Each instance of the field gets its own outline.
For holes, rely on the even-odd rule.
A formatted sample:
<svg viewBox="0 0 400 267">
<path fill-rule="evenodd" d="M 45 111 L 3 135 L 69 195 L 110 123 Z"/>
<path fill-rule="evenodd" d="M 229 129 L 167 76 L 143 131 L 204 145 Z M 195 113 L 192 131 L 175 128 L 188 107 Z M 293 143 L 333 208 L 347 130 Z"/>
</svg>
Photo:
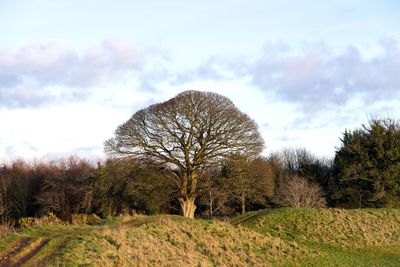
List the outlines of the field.
<svg viewBox="0 0 400 267">
<path fill-rule="evenodd" d="M 179 216 L 144 216 L 140 215 L 113 217 L 99 222 L 94 225 L 74 225 L 46 224 L 22 229 L 16 233 L 6 234 L 0 237 L 0 266 L 159 266 L 400 266 L 400 210 L 388 209 L 345 210 L 337 209 L 275 209 L 248 213 L 234 218 L 228 222 L 185 219 Z"/>
</svg>

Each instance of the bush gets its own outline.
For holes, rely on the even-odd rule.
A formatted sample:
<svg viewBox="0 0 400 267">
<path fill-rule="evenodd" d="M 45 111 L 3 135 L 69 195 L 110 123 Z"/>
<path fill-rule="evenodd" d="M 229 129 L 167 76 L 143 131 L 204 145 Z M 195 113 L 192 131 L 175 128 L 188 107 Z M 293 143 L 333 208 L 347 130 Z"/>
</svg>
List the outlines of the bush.
<svg viewBox="0 0 400 267">
<path fill-rule="evenodd" d="M 286 207 L 293 207 L 298 208 L 302 207 L 315 208 L 321 208 L 326 207 L 326 200 L 323 194 L 322 188 L 319 185 L 310 183 L 307 179 L 297 176 L 293 176 L 285 181 L 279 188 L 276 193 L 275 201 L 279 206 Z"/>
<path fill-rule="evenodd" d="M 24 217 L 19 219 L 18 222 L 19 226 L 23 228 L 28 228 L 36 226 L 44 226 L 53 225 L 51 226 L 58 225 L 62 225 L 64 224 L 62 220 L 58 218 L 55 214 L 51 212 L 47 212 L 44 216 L 38 218 L 30 217 Z"/>
<path fill-rule="evenodd" d="M 101 219 L 101 218 L 95 214 L 88 215 L 86 214 L 73 214 L 71 219 L 71 223 L 74 224 L 81 225 L 85 224 L 92 225 L 97 223 L 102 220 Z"/>
<path fill-rule="evenodd" d="M 34 226 L 36 224 L 35 219 L 36 218 L 30 217 L 22 217 L 24 218 L 20 218 L 18 221 L 19 226 L 23 228 L 28 228 Z"/>
<path fill-rule="evenodd" d="M 61 219 L 58 218 L 55 214 L 51 212 L 47 212 L 46 215 L 39 218 L 36 218 L 35 221 L 36 225 L 62 225 L 64 224 Z"/>
</svg>

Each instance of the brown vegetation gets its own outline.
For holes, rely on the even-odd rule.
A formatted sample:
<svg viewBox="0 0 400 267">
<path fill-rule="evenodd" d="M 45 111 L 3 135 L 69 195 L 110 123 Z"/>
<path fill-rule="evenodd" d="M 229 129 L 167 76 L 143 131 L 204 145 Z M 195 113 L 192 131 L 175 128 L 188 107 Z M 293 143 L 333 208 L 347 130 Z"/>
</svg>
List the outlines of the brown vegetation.
<svg viewBox="0 0 400 267">
<path fill-rule="evenodd" d="M 155 219 L 151 222 L 140 225 L 133 232 L 129 227 L 119 228 L 105 228 L 99 229 L 99 238 L 103 238 L 110 243 L 101 246 L 107 247 L 107 254 L 97 255 L 97 264 L 103 264 L 113 258 L 118 266 L 164 266 L 172 265 L 177 266 L 263 266 L 276 262 L 286 260 L 291 257 L 305 255 L 306 251 L 301 249 L 294 243 L 288 243 L 268 235 L 260 234 L 244 228 L 237 228 L 225 223 L 178 220 L 166 217 Z M 94 257 L 81 256 L 80 263 L 93 263 Z M 98 242 L 98 237 L 93 236 L 89 242 Z"/>
<path fill-rule="evenodd" d="M 252 159 L 238 155 L 233 155 L 227 159 L 223 166 L 221 179 L 223 186 L 222 190 L 228 193 L 232 201 L 239 203 L 241 213 L 246 213 L 246 208 L 250 203 L 257 204 L 266 205 L 269 198 L 273 197 L 275 187 L 273 171 L 273 167 L 270 160 L 260 157 Z"/>
<path fill-rule="evenodd" d="M 207 218 L 218 217 L 222 218 L 232 216 L 239 212 L 279 206 L 300 207 L 328 207 L 355 205 L 362 206 L 375 204 L 379 207 L 395 207 L 398 203 L 398 175 L 396 162 L 398 153 L 396 149 L 398 128 L 377 120 L 370 128 L 345 135 L 350 147 L 343 147 L 335 161 L 334 170 L 331 161 L 319 159 L 303 149 L 286 149 L 267 158 L 237 153 L 220 154 L 221 158 L 198 166 L 195 188 L 182 180 L 182 186 L 192 189 L 196 192 L 194 202 L 199 215 Z M 147 214 L 179 214 L 182 203 L 179 202 L 180 190 L 170 178 L 173 173 L 181 178 L 182 172 L 173 168 L 166 168 L 161 162 L 135 156 L 109 159 L 95 165 L 84 159 L 74 157 L 56 162 L 44 162 L 36 161 L 30 163 L 20 160 L 0 166 L 0 232 L 12 231 L 14 225 L 26 223 L 29 219 L 19 221 L 20 218 L 33 217 L 42 217 L 50 212 L 65 222 L 80 220 L 76 214 L 96 215 L 101 218 L 122 214 L 142 213 Z M 367 156 L 370 167 L 365 173 L 369 176 L 367 180 L 357 174 L 362 165 L 359 161 Z M 387 181 L 381 181 L 385 176 L 378 170 L 383 166 L 388 166 Z M 385 140 L 388 152 L 378 143 Z M 339 171 L 341 164 L 348 169 L 345 173 Z M 195 146 L 193 151 L 200 154 L 199 146 Z M 183 96 L 194 101 L 195 97 Z M 200 137 L 193 136 L 197 141 Z M 348 176 L 345 180 L 344 173 Z"/>
<path fill-rule="evenodd" d="M 105 145 L 107 152 L 121 156 L 130 155 L 149 158 L 163 165 L 163 167 L 170 170 L 170 175 L 178 190 L 178 197 L 184 217 L 193 218 L 196 207 L 195 202 L 198 191 L 198 183 L 210 167 L 218 166 L 225 157 L 235 153 L 247 156 L 256 155 L 262 151 L 264 142 L 258 131 L 256 123 L 236 108 L 232 101 L 223 96 L 210 92 L 186 91 L 165 102 L 148 107 L 137 112 L 126 122 L 117 128 L 115 138 L 108 140 Z"/>
<path fill-rule="evenodd" d="M 274 199 L 277 204 L 283 207 L 291 207 L 298 208 L 302 207 L 315 208 L 321 208 L 326 207 L 326 200 L 323 194 L 322 188 L 319 185 L 310 183 L 307 179 L 298 176 L 294 176 L 289 178 L 278 188 Z"/>
</svg>

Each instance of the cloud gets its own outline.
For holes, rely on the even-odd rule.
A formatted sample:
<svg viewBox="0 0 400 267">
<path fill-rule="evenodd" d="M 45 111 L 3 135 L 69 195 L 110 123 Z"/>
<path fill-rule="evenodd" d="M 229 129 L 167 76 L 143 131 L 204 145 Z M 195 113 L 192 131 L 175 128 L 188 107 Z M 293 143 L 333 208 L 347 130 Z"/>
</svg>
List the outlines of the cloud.
<svg viewBox="0 0 400 267">
<path fill-rule="evenodd" d="M 367 58 L 357 47 L 349 46 L 342 52 L 334 53 L 324 45 L 309 46 L 299 53 L 290 50 L 287 46 L 280 52 L 272 53 L 266 48 L 265 54 L 254 62 L 248 73 L 252 78 L 252 84 L 267 92 L 275 95 L 282 100 L 297 104 L 307 113 L 346 104 L 355 97 L 359 97 L 365 103 L 394 98 L 400 96 L 400 76 L 398 71 L 400 67 L 400 53 L 399 44 L 394 40 L 388 39 L 379 43 L 382 53 L 371 58 Z"/>
<path fill-rule="evenodd" d="M 46 43 L 33 43 L 15 50 L 0 50 L 0 106 L 7 107 L 29 107 L 41 105 L 47 102 L 65 99 L 76 99 L 76 95 L 80 97 L 88 94 L 92 88 L 100 85 L 123 82 L 130 77 L 144 77 L 150 80 L 154 75 L 151 69 L 145 67 L 149 64 L 148 59 L 163 58 L 158 51 L 143 51 L 128 42 L 113 40 L 109 40 L 82 52 L 72 48 L 59 41 L 53 41 Z"/>
<path fill-rule="evenodd" d="M 82 53 L 76 50 L 70 48 L 62 42 L 53 41 L 45 44 L 39 43 L 29 44 L 15 51 L 4 51 L 0 52 L 0 73 L 4 73 L 15 76 L 25 78 L 40 85 L 57 84 L 81 86 L 91 86 L 99 82 L 104 78 L 111 76 L 120 71 L 134 70 L 139 68 L 143 62 L 142 57 L 139 52 L 135 47 L 128 43 L 120 41 L 105 41 L 98 46 L 85 51 Z"/>
<path fill-rule="evenodd" d="M 25 85 L 22 84 L 11 88 L 0 88 L 0 106 L 5 106 L 11 108 L 26 108 L 39 106 L 45 103 L 51 102 L 54 98 L 49 92 L 48 94 L 37 88 L 33 86 Z"/>
<path fill-rule="evenodd" d="M 104 160 L 103 148 L 100 146 L 90 146 L 86 147 L 79 147 L 72 150 L 66 151 L 60 151 L 48 153 L 43 155 L 42 157 L 44 160 L 51 161 L 58 161 L 69 158 L 70 157 L 75 157 L 86 158 L 90 159 L 92 163 L 95 163 L 100 160 Z"/>
<path fill-rule="evenodd" d="M 81 100 L 90 95 L 96 86 L 126 84 L 129 79 L 135 79 L 135 88 L 153 94 L 159 90 L 158 85 L 163 83 L 178 86 L 187 84 L 193 81 L 206 81 L 229 82 L 244 78 L 269 97 L 275 97 L 280 101 L 296 105 L 303 114 L 311 114 L 326 110 L 331 110 L 345 105 L 357 98 L 365 105 L 395 98 L 400 96 L 400 54 L 399 41 L 392 39 L 383 39 L 378 45 L 381 52 L 373 56 L 367 55 L 357 46 L 349 46 L 338 52 L 331 49 L 325 44 L 304 45 L 300 50 L 282 42 L 266 44 L 260 55 L 252 58 L 212 56 L 202 64 L 187 70 L 174 71 L 165 63 L 171 61 L 166 51 L 141 49 L 128 42 L 116 40 L 108 40 L 90 49 L 81 51 L 70 47 L 64 42 L 57 41 L 30 44 L 15 50 L 0 50 L 0 107 L 33 107 L 53 102 Z"/>
<path fill-rule="evenodd" d="M 220 82 L 236 79 L 248 74 L 250 67 L 248 63 L 245 59 L 241 57 L 227 58 L 212 56 L 206 61 L 195 68 L 179 72 L 175 76 L 171 83 L 175 85 L 185 84 L 194 80 L 203 80 L 222 81 Z"/>
<path fill-rule="evenodd" d="M 265 45 L 260 55 L 250 58 L 239 57 L 235 58 L 212 57 L 193 69 L 184 71 L 175 75 L 174 85 L 182 85 L 195 81 L 213 80 L 218 82 L 233 81 L 243 78 L 249 81 L 249 84 L 264 93 L 268 101 L 276 101 L 290 104 L 294 106 L 297 112 L 297 118 L 293 121 L 295 128 L 300 124 L 304 127 L 310 127 L 311 119 L 325 117 L 333 113 L 343 124 L 354 120 L 354 116 L 346 116 L 353 112 L 359 114 L 363 112 L 374 113 L 381 113 L 383 103 L 400 98 L 400 43 L 394 39 L 387 38 L 374 43 L 373 54 L 366 50 L 359 47 L 350 45 L 340 50 L 331 48 L 326 43 L 306 44 L 299 48 L 283 42 L 269 43 Z"/>
</svg>

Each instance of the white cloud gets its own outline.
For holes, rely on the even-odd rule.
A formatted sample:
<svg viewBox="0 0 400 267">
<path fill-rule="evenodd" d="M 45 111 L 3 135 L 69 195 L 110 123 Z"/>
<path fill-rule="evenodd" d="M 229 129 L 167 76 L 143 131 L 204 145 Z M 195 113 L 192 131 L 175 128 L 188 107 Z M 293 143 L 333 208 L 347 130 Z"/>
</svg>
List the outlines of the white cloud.
<svg viewBox="0 0 400 267">
<path fill-rule="evenodd" d="M 49 158 L 73 153 L 104 156 L 101 151 L 103 141 L 110 137 L 117 126 L 139 109 L 156 102 L 164 101 L 182 91 L 191 89 L 213 91 L 231 98 L 239 108 L 257 121 L 267 144 L 268 153 L 286 146 L 305 146 L 320 155 L 332 155 L 343 129 L 356 127 L 374 115 L 399 115 L 400 77 L 400 50 L 398 41 L 388 39 L 378 44 L 372 55 L 360 47 L 350 46 L 341 50 L 334 50 L 322 44 L 305 45 L 303 50 L 294 49 L 286 43 L 268 44 L 257 58 L 226 58 L 215 56 L 192 68 L 183 70 L 165 63 L 173 62 L 164 51 L 138 49 L 130 43 L 118 41 L 107 41 L 89 50 L 81 51 L 69 48 L 66 44 L 58 42 L 32 45 L 13 51 L 0 51 L 0 120 L 10 126 L 3 130 L 0 150 L 10 157 L 22 154 L 27 157 L 35 155 L 44 155 Z M 51 107 L 45 104 L 54 103 Z"/>
</svg>

